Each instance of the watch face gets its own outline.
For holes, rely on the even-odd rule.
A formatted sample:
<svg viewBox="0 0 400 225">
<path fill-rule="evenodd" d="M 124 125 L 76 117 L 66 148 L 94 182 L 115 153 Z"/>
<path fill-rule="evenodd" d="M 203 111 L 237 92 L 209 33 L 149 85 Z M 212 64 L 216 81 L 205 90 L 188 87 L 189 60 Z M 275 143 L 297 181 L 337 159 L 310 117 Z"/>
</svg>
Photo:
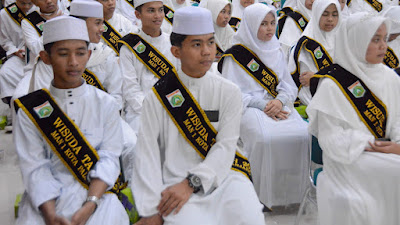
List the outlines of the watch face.
<svg viewBox="0 0 400 225">
<path fill-rule="evenodd" d="M 201 181 L 199 177 L 195 175 L 194 174 L 191 178 L 191 180 L 192 184 L 196 187 L 200 187 L 201 185 Z"/>
</svg>

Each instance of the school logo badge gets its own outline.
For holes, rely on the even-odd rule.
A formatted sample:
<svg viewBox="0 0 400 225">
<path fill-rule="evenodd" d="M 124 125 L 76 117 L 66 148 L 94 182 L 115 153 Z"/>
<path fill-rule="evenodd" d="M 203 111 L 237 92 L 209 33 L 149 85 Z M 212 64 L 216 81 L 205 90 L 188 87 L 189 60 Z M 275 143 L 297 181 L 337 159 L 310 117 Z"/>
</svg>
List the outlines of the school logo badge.
<svg viewBox="0 0 400 225">
<path fill-rule="evenodd" d="M 104 25 L 103 23 L 104 32 L 107 32 L 108 28 L 105 23 Z"/>
<path fill-rule="evenodd" d="M 356 82 L 349 86 L 348 89 L 356 98 L 360 98 L 364 96 L 366 91 L 365 90 L 363 86 L 361 85 L 360 81 L 356 81 Z"/>
<path fill-rule="evenodd" d="M 39 30 L 42 31 L 43 31 L 43 27 L 44 21 L 41 22 L 36 25 Z"/>
<path fill-rule="evenodd" d="M 321 59 L 323 55 L 323 54 L 320 47 L 319 47 L 314 50 L 314 54 L 317 59 Z"/>
<path fill-rule="evenodd" d="M 34 110 L 39 117 L 40 119 L 49 117 L 52 113 L 54 110 L 49 101 L 47 101 L 41 105 L 34 107 Z"/>
<path fill-rule="evenodd" d="M 247 64 L 247 66 L 252 72 L 256 72 L 259 68 L 259 64 L 253 59 Z"/>
<path fill-rule="evenodd" d="M 146 48 L 146 46 L 140 41 L 134 46 L 134 50 L 139 53 L 139 54 L 144 52 Z"/>
<path fill-rule="evenodd" d="M 174 14 L 171 10 L 166 14 L 167 17 L 171 19 L 172 17 L 173 19 Z"/>
<path fill-rule="evenodd" d="M 238 21 L 235 26 L 236 29 L 239 29 L 240 25 L 240 23 L 242 22 Z"/>
<path fill-rule="evenodd" d="M 166 97 L 170 103 L 173 108 L 179 107 L 182 106 L 182 105 L 185 100 L 182 94 L 179 89 L 178 89 L 167 95 L 166 96 Z"/>
<path fill-rule="evenodd" d="M 13 13 L 17 12 L 18 9 L 16 5 L 13 6 L 9 9 L 11 13 Z"/>
<path fill-rule="evenodd" d="M 305 26 L 305 22 L 303 18 L 300 18 L 298 21 L 300 26 L 303 27 Z"/>
</svg>

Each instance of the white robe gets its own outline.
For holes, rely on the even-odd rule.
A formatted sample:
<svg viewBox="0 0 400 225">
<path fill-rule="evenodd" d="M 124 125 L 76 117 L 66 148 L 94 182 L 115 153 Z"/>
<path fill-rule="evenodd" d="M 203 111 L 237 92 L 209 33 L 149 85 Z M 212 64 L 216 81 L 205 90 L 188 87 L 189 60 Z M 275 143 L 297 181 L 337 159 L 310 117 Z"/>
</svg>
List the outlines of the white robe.
<svg viewBox="0 0 400 225">
<path fill-rule="evenodd" d="M 387 43 L 389 48 L 390 47 L 393 50 L 398 59 L 400 60 L 400 36 L 398 36 L 398 37 L 390 42 Z"/>
<path fill-rule="evenodd" d="M 130 22 L 131 20 L 132 25 L 136 26 L 138 28 L 142 27 L 141 26 L 141 22 L 135 15 L 135 10 L 130 3 L 127 2 L 127 0 L 117 0 L 116 7 L 116 12 L 122 15 L 128 19 Z M 129 0 L 132 1 L 133 3 L 133 0 Z"/>
<path fill-rule="evenodd" d="M 14 141 L 19 158 L 26 193 L 20 203 L 19 214 L 16 224 L 45 225 L 44 220 L 38 208 L 43 203 L 52 199 L 56 199 L 56 213 L 69 219 L 81 207 L 89 192 L 73 177 L 71 173 L 53 152 L 39 131 L 27 116 L 23 110 L 19 109 L 13 131 L 14 135 Z M 111 189 L 119 174 L 119 158 L 122 148 L 122 132 L 119 120 L 118 106 L 113 98 L 91 86 L 84 83 L 80 87 L 72 89 L 58 89 L 50 86 L 50 92 L 59 106 L 78 126 L 89 142 L 98 152 L 100 159 L 88 175 L 92 178 L 102 179 Z M 86 224 L 129 224 L 129 219 L 122 205 L 115 194 L 104 194 L 96 210 Z"/>
<path fill-rule="evenodd" d="M 25 42 L 23 36 L 22 29 L 3 8 L 0 12 L 0 45 L 6 52 L 8 59 L 2 66 L 0 70 L 0 98 L 12 96 L 14 92 L 17 85 L 22 78 L 24 74 L 23 68 L 25 65 L 25 60 L 13 55 L 16 52 L 21 49 L 25 49 Z M 32 6 L 32 9 L 28 11 L 28 13 L 32 12 L 36 8 Z"/>
<path fill-rule="evenodd" d="M 158 78 L 137 58 L 135 54 L 124 45 L 120 48 L 120 64 L 124 82 L 122 87 L 125 104 L 125 119 L 137 134 L 139 128 L 141 109 L 144 98 L 158 80 Z M 138 34 L 145 40 L 156 48 L 159 52 L 165 56 L 172 65 L 177 66 L 178 61 L 172 54 L 170 50 L 171 46 L 168 34 L 162 33 L 161 36 L 154 38 L 146 34 L 141 29 Z"/>
<path fill-rule="evenodd" d="M 139 132 L 138 145 L 136 151 L 133 176 L 135 181 L 132 186 L 137 208 L 141 216 L 151 216 L 158 212 L 156 208 L 161 199 L 161 192 L 167 187 L 180 182 L 190 173 L 196 174 L 201 179 L 203 190 L 191 196 L 180 212 L 176 215 L 172 214 L 164 218 L 164 225 L 208 224 L 212 225 L 245 224 L 260 225 L 265 223 L 262 212 L 262 206 L 259 202 L 251 183 L 243 174 L 231 170 L 238 137 L 241 112 L 241 95 L 237 86 L 215 74 L 208 72 L 201 78 L 192 78 L 179 71 L 179 78 L 192 94 L 203 110 L 219 110 L 219 121 L 211 123 L 218 132 L 215 143 L 204 160 L 199 155 L 179 132 L 176 126 L 153 92 L 149 93 L 144 101 L 141 127 Z"/>
</svg>

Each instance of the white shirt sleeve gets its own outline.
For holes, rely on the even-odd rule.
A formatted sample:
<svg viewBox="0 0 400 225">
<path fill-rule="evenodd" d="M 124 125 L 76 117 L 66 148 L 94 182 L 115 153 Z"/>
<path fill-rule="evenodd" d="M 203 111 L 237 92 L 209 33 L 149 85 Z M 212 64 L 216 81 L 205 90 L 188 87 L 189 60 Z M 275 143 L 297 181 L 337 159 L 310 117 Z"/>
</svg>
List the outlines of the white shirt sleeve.
<svg viewBox="0 0 400 225">
<path fill-rule="evenodd" d="M 23 19 L 21 25 L 23 31 L 25 43 L 26 43 L 26 47 L 36 56 L 38 56 L 40 51 L 44 50 L 43 43 L 43 39 L 41 35 L 40 37 L 38 33 L 36 30 L 27 20 L 28 19 Z M 30 59 L 33 60 L 35 59 Z"/>
<path fill-rule="evenodd" d="M 108 88 L 106 88 L 108 93 L 112 96 L 113 96 L 119 106 L 120 111 L 121 110 L 123 105 L 122 96 L 122 85 L 123 81 L 121 71 L 118 63 L 118 59 L 114 54 L 110 54 L 107 59 L 105 63 L 106 63 L 106 73 L 109 74 L 104 81 L 104 86 Z"/>
<path fill-rule="evenodd" d="M 11 32 L 12 27 L 8 25 L 6 20 L 10 18 L 3 18 L 7 16 L 8 16 L 4 9 L 2 9 L 0 13 L 0 45 L 6 52 L 7 56 L 9 56 L 18 51 L 18 47 L 17 45 L 16 47 L 11 38 L 11 35 L 18 35 L 18 32 L 15 32 L 11 33 L 12 31 Z M 23 43 L 20 45 L 22 46 L 25 44 Z"/>
</svg>

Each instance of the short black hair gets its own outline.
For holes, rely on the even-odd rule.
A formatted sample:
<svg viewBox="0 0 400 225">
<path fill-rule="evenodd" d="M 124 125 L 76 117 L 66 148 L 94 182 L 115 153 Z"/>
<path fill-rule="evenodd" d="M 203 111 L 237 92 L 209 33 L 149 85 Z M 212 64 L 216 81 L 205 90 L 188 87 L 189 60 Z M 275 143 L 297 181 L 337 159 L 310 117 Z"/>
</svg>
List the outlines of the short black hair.
<svg viewBox="0 0 400 225">
<path fill-rule="evenodd" d="M 170 36 L 170 41 L 172 46 L 182 47 L 182 43 L 187 37 L 187 35 L 178 34 L 173 32 L 172 32 Z"/>
<path fill-rule="evenodd" d="M 51 54 L 51 49 L 55 42 L 50 43 L 44 45 L 44 49 L 50 56 Z M 85 41 L 86 43 L 87 48 L 89 46 L 89 42 Z"/>
<path fill-rule="evenodd" d="M 135 7 L 135 11 L 136 9 L 140 14 L 142 12 L 142 8 L 144 4 L 141 5 L 137 7 Z"/>
<path fill-rule="evenodd" d="M 86 21 L 89 17 L 80 16 L 70 15 L 71 16 L 76 18 L 81 19 Z"/>
</svg>

